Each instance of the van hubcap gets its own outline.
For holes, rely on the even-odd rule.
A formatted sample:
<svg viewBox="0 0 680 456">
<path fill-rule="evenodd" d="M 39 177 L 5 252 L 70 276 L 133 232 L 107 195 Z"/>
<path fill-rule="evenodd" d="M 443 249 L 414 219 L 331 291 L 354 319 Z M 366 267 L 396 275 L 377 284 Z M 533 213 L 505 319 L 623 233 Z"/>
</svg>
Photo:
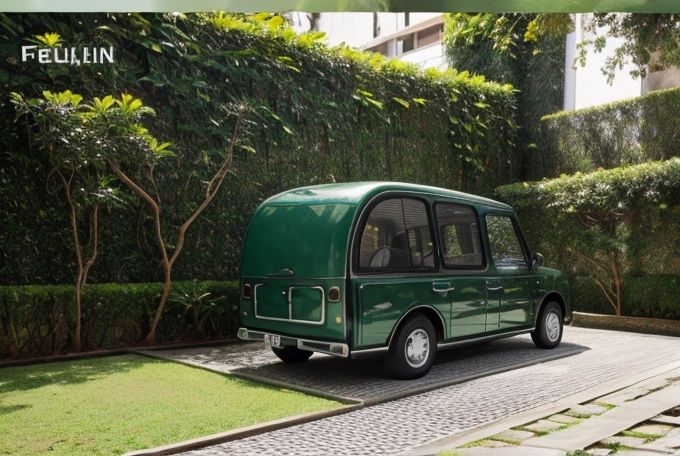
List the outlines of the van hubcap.
<svg viewBox="0 0 680 456">
<path fill-rule="evenodd" d="M 419 368 L 425 364 L 429 355 L 429 337 L 426 331 L 421 329 L 417 329 L 410 333 L 406 341 L 406 360 L 409 365 L 414 368 Z"/>
<path fill-rule="evenodd" d="M 554 342 L 558 339 L 560 331 L 560 327 L 558 315 L 551 311 L 546 318 L 546 326 L 548 339 L 552 342 Z"/>
</svg>

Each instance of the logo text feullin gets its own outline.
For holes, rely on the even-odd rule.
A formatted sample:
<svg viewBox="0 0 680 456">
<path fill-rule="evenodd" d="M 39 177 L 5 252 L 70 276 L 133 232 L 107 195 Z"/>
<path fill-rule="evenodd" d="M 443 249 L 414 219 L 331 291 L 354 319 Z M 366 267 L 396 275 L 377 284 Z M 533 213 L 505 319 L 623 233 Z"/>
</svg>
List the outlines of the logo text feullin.
<svg viewBox="0 0 680 456">
<path fill-rule="evenodd" d="M 35 45 L 22 46 L 22 62 L 26 62 L 30 60 L 36 60 L 42 64 L 69 64 L 74 65 L 112 63 L 114 62 L 114 47 L 107 48 L 103 47 L 79 48 L 76 47 L 66 48 L 55 47 L 51 48 L 41 48 Z"/>
</svg>

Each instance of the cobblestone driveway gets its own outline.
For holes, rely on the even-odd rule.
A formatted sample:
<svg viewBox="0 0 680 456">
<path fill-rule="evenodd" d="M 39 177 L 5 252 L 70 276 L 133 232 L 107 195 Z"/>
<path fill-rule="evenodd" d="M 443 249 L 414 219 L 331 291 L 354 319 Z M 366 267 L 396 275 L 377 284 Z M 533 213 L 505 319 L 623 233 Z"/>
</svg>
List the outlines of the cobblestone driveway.
<svg viewBox="0 0 680 456">
<path fill-rule="evenodd" d="M 482 378 L 370 407 L 346 414 L 252 437 L 185 453 L 186 456 L 245 455 L 351 455 L 356 456 L 398 454 L 408 449 L 528 410 L 589 389 L 607 381 L 624 378 L 664 364 L 680 360 L 680 339 L 592 330 L 567 327 L 565 331 L 565 341 L 590 348 L 578 355 Z"/>
<path fill-rule="evenodd" d="M 308 363 L 292 364 L 280 362 L 270 350 L 262 348 L 263 344 L 249 344 L 245 346 L 229 346 L 160 352 L 156 355 L 222 372 L 228 372 L 265 383 L 272 381 L 285 383 L 293 389 L 300 388 L 316 391 L 322 395 L 333 398 L 361 401 L 379 400 L 386 397 L 403 396 L 432 389 L 443 384 L 447 385 L 512 369 L 524 365 L 534 364 L 579 353 L 588 348 L 572 343 L 565 342 L 553 350 L 537 350 L 529 336 L 525 335 L 460 349 L 438 352 L 434 366 L 427 376 L 417 380 L 401 381 L 391 378 L 385 369 L 381 358 L 362 360 L 347 360 L 331 356 L 315 355 Z"/>
</svg>

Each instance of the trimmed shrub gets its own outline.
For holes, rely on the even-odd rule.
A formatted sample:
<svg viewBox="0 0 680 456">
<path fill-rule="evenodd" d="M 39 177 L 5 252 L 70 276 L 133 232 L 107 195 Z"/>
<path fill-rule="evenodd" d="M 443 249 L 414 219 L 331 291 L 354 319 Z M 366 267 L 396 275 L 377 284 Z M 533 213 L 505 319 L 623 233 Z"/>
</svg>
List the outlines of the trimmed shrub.
<svg viewBox="0 0 680 456">
<path fill-rule="evenodd" d="M 640 97 L 576 111 L 561 112 L 541 118 L 541 138 L 528 177 L 533 180 L 578 172 L 590 172 L 600 168 L 608 169 L 631 164 L 638 164 L 649 161 L 666 160 L 680 155 L 680 137 L 677 133 L 676 114 L 680 108 L 680 87 L 651 92 Z"/>
<path fill-rule="evenodd" d="M 593 285 L 599 289 L 599 300 L 618 313 L 629 315 L 642 311 L 634 298 L 626 298 L 626 292 L 634 293 L 630 287 L 630 276 L 653 276 L 680 275 L 680 157 L 663 162 L 654 162 L 543 181 L 514 184 L 497 188 L 496 196 L 516 208 L 532 250 L 545 253 L 547 264 L 563 270 L 572 277 L 589 277 L 593 284 L 574 283 L 575 296 L 594 296 Z M 664 306 L 646 312 L 662 319 L 658 314 L 676 315 L 678 305 L 668 310 Z M 587 297 L 585 306 L 591 307 L 596 305 Z M 625 309 L 626 302 L 632 303 L 633 309 Z M 656 299 L 650 291 L 649 299 Z"/>
<path fill-rule="evenodd" d="M 25 357 L 54 355 L 69 350 L 71 346 L 74 314 L 75 287 L 71 285 L 50 286 L 0 286 L 0 357 Z M 148 329 L 162 290 L 163 283 L 140 283 L 136 284 L 99 284 L 86 286 L 83 295 L 83 346 L 87 349 L 108 349 L 135 345 L 141 342 Z M 235 335 L 238 323 L 238 282 L 200 282 L 174 282 L 170 301 L 159 326 L 158 341 L 165 342 L 183 339 L 208 338 L 225 338 Z"/>
</svg>

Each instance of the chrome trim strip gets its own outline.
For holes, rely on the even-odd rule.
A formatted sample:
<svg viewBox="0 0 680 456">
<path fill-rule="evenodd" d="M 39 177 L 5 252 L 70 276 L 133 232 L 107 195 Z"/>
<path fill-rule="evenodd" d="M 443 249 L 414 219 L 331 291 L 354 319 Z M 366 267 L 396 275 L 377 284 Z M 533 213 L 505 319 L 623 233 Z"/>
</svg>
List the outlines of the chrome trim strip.
<svg viewBox="0 0 680 456">
<path fill-rule="evenodd" d="M 477 338 L 438 344 L 437 349 L 447 348 L 452 347 L 463 345 L 470 343 L 474 343 L 489 340 L 509 337 L 532 332 L 536 329 L 535 328 L 521 330 L 512 332 L 506 332 Z"/>
<path fill-rule="evenodd" d="M 259 341 L 263 341 L 266 336 L 274 335 L 278 335 L 284 340 L 295 341 L 298 348 L 345 358 L 349 357 L 349 348 L 348 344 L 335 342 L 318 341 L 314 340 L 296 338 L 283 335 L 270 333 L 243 328 L 239 328 L 237 334 L 239 339 L 244 340 Z"/>
<path fill-rule="evenodd" d="M 347 344 L 342 343 L 324 342 L 301 339 L 297 339 L 297 345 L 299 349 L 323 353 L 335 356 L 346 358 L 349 356 L 349 348 Z M 328 349 L 318 347 L 317 345 L 328 346 Z M 313 344 L 315 345 L 308 345 Z"/>
<path fill-rule="evenodd" d="M 366 354 L 379 353 L 388 351 L 388 347 L 377 347 L 379 348 L 365 349 L 356 350 L 350 351 L 351 355 L 361 355 Z"/>
</svg>

